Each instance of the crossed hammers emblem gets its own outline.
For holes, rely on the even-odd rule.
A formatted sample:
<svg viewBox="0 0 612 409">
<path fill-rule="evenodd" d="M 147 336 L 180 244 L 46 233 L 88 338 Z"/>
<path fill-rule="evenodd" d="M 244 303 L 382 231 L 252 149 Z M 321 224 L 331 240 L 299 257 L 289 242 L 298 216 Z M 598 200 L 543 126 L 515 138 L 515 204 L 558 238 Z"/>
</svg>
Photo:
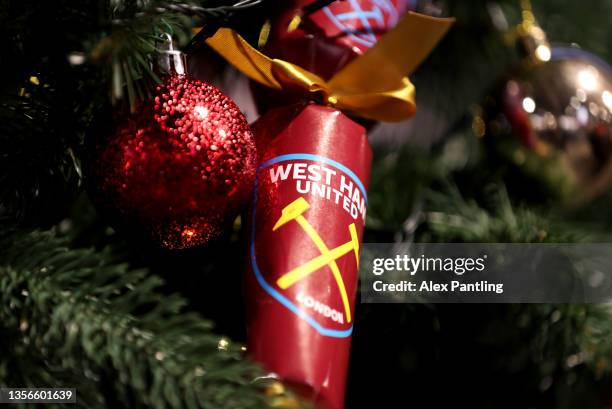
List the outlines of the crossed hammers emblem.
<svg viewBox="0 0 612 409">
<path fill-rule="evenodd" d="M 359 242 L 355 224 L 351 223 L 348 227 L 351 238 L 349 241 L 333 249 L 329 249 L 318 233 L 306 219 L 302 214 L 309 209 L 310 205 L 302 196 L 283 208 L 281 215 L 272 229 L 274 232 L 282 226 L 292 221 L 296 221 L 313 242 L 316 246 L 321 254 L 283 275 L 277 281 L 277 285 L 282 289 L 286 289 L 323 267 L 329 266 L 339 289 L 345 312 L 347 322 L 351 323 L 350 305 L 343 279 L 336 261 L 339 258 L 352 251 L 356 257 L 357 266 L 359 266 Z"/>
</svg>

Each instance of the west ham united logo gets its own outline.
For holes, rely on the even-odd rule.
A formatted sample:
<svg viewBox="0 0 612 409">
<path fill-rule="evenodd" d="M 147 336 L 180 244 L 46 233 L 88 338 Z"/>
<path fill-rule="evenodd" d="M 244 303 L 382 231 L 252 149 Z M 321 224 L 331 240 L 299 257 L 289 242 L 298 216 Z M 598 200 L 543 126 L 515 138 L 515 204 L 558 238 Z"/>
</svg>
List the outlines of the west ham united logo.
<svg viewBox="0 0 612 409">
<path fill-rule="evenodd" d="M 313 327 L 322 335 L 334 337 L 345 337 L 351 334 L 356 283 L 359 263 L 360 237 L 364 222 L 367 197 L 364 186 L 355 174 L 345 166 L 325 157 L 308 154 L 291 154 L 280 156 L 265 162 L 259 167 L 253 212 L 253 229 L 251 245 L 251 265 L 258 282 L 268 294 Z"/>
</svg>

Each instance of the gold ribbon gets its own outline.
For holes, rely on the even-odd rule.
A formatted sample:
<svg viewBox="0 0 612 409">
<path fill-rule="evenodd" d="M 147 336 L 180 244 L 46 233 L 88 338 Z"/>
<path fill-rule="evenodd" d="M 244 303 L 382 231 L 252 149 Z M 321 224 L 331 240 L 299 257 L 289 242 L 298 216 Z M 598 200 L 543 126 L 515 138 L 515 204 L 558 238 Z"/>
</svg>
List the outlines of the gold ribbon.
<svg viewBox="0 0 612 409">
<path fill-rule="evenodd" d="M 415 87 L 405 75 L 410 75 L 426 57 L 446 33 L 455 20 L 451 18 L 435 18 L 410 12 L 394 28 L 382 36 L 373 47 L 347 65 L 327 81 L 317 75 L 289 62 L 268 57 L 254 48 L 236 32 L 227 28 L 221 28 L 205 42 L 245 75 L 258 82 L 273 89 L 296 90 L 303 93 L 318 94 L 326 103 L 364 118 L 382 121 L 400 121 L 413 115 L 415 111 Z"/>
</svg>

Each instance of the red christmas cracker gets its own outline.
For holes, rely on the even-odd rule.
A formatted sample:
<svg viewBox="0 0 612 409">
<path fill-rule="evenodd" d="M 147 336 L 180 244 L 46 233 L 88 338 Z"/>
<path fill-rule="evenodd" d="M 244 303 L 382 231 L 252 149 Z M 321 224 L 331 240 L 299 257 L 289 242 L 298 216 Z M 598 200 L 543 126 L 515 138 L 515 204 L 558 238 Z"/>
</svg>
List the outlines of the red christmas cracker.
<svg viewBox="0 0 612 409">
<path fill-rule="evenodd" d="M 360 245 L 366 213 L 368 183 L 372 153 L 366 138 L 365 129 L 335 109 L 311 104 L 299 107 L 285 128 L 275 134 L 276 115 L 287 116 L 289 109 L 282 109 L 260 119 L 254 126 L 254 133 L 263 139 L 271 139 L 259 166 L 252 213 L 252 231 L 250 245 L 250 271 L 247 275 L 248 345 L 250 355 L 289 384 L 295 386 L 303 395 L 326 408 L 342 408 L 343 404 L 351 334 L 354 320 L 354 306 L 357 287 Z"/>
<path fill-rule="evenodd" d="M 362 233 L 366 215 L 368 182 L 372 156 L 364 128 L 344 113 L 373 120 L 403 120 L 414 113 L 414 87 L 405 76 L 414 69 L 444 34 L 452 22 L 410 13 L 396 28 L 381 36 L 377 44 L 335 72 L 335 68 L 324 74 L 312 71 L 289 61 L 271 58 L 256 50 L 236 33 L 228 29 L 221 29 L 206 42 L 254 81 L 278 91 L 300 95 L 303 102 L 267 111 L 253 126 L 259 160 L 252 210 L 249 262 L 246 284 L 248 315 L 248 349 L 251 356 L 275 376 L 324 409 L 342 409 L 352 329 Z M 339 66 L 328 53 L 327 68 Z M 320 105 L 303 101 L 317 101 Z"/>
</svg>

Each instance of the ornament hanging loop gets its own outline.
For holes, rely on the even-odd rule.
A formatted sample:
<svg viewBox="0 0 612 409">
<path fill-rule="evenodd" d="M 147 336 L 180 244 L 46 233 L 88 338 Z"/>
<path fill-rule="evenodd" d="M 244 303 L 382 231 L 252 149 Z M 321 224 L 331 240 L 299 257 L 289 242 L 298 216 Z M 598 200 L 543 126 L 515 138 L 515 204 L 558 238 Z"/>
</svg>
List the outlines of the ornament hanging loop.
<svg viewBox="0 0 612 409">
<path fill-rule="evenodd" d="M 179 50 L 175 49 L 174 42 L 172 36 L 167 33 L 163 33 L 160 37 L 158 45 L 156 48 L 157 52 L 157 59 L 154 68 L 157 71 L 161 74 L 168 75 L 185 75 L 187 71 L 186 55 Z"/>
</svg>

